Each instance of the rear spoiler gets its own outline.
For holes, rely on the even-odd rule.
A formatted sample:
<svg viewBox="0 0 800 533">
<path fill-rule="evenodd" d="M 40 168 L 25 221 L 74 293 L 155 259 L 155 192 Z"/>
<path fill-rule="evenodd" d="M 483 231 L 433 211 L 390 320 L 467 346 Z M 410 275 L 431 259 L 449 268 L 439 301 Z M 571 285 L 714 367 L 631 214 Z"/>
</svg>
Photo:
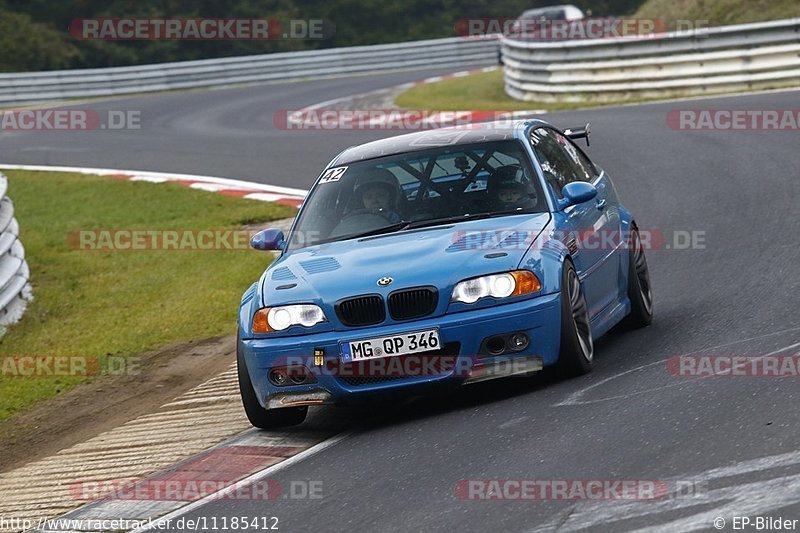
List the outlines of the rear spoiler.
<svg viewBox="0 0 800 533">
<path fill-rule="evenodd" d="M 591 133 L 590 128 L 590 123 L 587 122 L 585 126 L 581 127 L 572 128 L 568 128 L 564 130 L 564 134 L 569 138 L 573 140 L 583 138 L 586 140 L 587 146 L 590 146 L 590 137 Z"/>
</svg>

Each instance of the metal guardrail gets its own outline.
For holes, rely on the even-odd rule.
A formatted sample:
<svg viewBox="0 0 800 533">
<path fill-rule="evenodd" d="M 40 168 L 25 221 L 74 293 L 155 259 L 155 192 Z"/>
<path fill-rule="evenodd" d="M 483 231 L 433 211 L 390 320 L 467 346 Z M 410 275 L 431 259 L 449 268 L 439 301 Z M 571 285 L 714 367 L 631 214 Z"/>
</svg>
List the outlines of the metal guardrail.
<svg viewBox="0 0 800 533">
<path fill-rule="evenodd" d="M 620 38 L 577 41 L 539 42 L 501 38 L 506 93 L 517 99 L 547 102 L 562 101 L 609 100 L 705 94 L 800 85 L 800 18 L 759 23 L 725 26 L 662 34 L 644 38 Z"/>
<path fill-rule="evenodd" d="M 471 40 L 457 37 L 422 41 L 293 52 L 125 67 L 22 73 L 0 74 L 0 105 L 18 104 L 40 101 L 128 94 L 156 91 L 290 80 L 320 78 L 388 71 L 442 67 L 479 66 L 497 62 L 497 41 Z"/>
<path fill-rule="evenodd" d="M 31 296 L 31 289 L 29 281 L 29 268 L 24 256 L 24 249 L 19 239 L 19 226 L 14 216 L 14 208 L 12 200 L 6 196 L 8 181 L 5 175 L 0 172 L 0 336 L 4 333 L 5 327 L 18 321 L 21 317 Z"/>
</svg>

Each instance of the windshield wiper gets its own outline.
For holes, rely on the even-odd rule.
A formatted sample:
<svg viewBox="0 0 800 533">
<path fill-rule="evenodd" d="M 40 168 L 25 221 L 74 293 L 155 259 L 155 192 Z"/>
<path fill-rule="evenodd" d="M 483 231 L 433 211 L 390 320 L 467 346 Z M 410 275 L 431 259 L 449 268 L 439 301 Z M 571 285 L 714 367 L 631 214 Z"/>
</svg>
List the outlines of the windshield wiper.
<svg viewBox="0 0 800 533">
<path fill-rule="evenodd" d="M 515 214 L 526 214 L 533 211 L 527 210 L 515 210 L 494 211 L 470 214 L 466 214 L 444 217 L 413 222 L 408 225 L 408 229 L 445 224 L 456 222 L 461 222 Z"/>
<path fill-rule="evenodd" d="M 457 222 L 461 222 L 517 214 L 526 214 L 534 211 L 524 209 L 520 210 L 508 210 L 466 214 L 423 220 L 413 222 L 405 220 L 392 224 L 364 232 L 337 236 L 318 241 L 314 244 L 326 244 L 326 243 L 352 239 L 356 239 L 389 233 L 397 231 L 440 225 Z"/>
<path fill-rule="evenodd" d="M 334 240 L 340 240 L 355 239 L 388 233 L 405 229 L 412 224 L 408 221 L 401 221 L 396 223 L 359 233 L 337 236 Z"/>
</svg>

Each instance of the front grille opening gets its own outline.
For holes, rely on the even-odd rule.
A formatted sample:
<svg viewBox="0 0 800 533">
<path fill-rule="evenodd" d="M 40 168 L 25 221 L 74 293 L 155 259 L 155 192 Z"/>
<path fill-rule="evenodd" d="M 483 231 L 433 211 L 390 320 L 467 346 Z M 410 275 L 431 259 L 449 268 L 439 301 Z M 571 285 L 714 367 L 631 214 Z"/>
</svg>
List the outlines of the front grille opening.
<svg viewBox="0 0 800 533">
<path fill-rule="evenodd" d="M 352 386 L 363 386 L 378 383 L 403 379 L 414 379 L 446 376 L 452 374 L 457 368 L 457 360 L 460 350 L 460 342 L 445 343 L 440 349 L 422 353 L 364 360 L 348 363 L 338 362 L 337 375 L 340 380 Z"/>
<path fill-rule="evenodd" d="M 438 291 L 432 287 L 422 287 L 392 292 L 389 297 L 389 308 L 390 316 L 395 320 L 405 320 L 419 318 L 433 313 L 436 308 L 438 301 Z"/>
<path fill-rule="evenodd" d="M 364 326 L 378 324 L 384 321 L 386 317 L 386 313 L 383 298 L 379 295 L 366 295 L 340 301 L 335 307 L 337 315 L 343 324 L 347 326 Z"/>
</svg>

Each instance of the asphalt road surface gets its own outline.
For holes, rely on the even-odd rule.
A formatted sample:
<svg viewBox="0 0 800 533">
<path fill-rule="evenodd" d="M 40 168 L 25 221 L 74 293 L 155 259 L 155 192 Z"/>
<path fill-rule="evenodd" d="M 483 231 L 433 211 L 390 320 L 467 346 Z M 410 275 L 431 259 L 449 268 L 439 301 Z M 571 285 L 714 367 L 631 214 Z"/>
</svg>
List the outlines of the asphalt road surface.
<svg viewBox="0 0 800 533">
<path fill-rule="evenodd" d="M 666 360 L 679 354 L 756 355 L 800 353 L 800 253 L 800 134 L 793 132 L 688 132 L 669 129 L 666 118 L 671 109 L 788 109 L 797 107 L 800 91 L 756 95 L 549 114 L 545 118 L 562 127 L 592 122 L 594 138 L 588 153 L 611 174 L 625 204 L 637 215 L 639 227 L 663 233 L 669 246 L 648 252 L 656 308 L 654 324 L 643 330 L 610 333 L 597 344 L 595 370 L 590 376 L 559 382 L 544 376 L 483 384 L 393 407 L 380 405 L 350 411 L 359 421 L 344 440 L 279 471 L 266 474 L 287 486 L 300 481 L 321 481 L 323 499 L 225 500 L 210 502 L 188 513 L 188 517 L 277 516 L 281 531 L 329 531 L 360 530 L 525 531 L 714 530 L 714 518 L 723 517 L 731 531 L 733 516 L 800 518 L 800 377 L 679 377 L 668 373 Z M 431 73 L 402 74 L 212 91 L 153 95 L 82 105 L 100 109 L 130 109 L 142 111 L 142 130 L 8 134 L 0 136 L 1 162 L 115 167 L 219 175 L 298 187 L 310 187 L 323 165 L 343 147 L 388 135 L 380 132 L 289 132 L 274 129 L 271 116 L 279 109 L 294 109 L 327 99 L 419 78 Z M 455 490 L 460 481 L 485 479 L 588 480 L 654 480 L 670 487 L 684 487 L 682 496 L 640 501 L 478 501 L 461 499 Z M 312 419 L 346 408 L 319 408 Z M 686 235 L 694 235 L 696 246 L 682 250 Z"/>
</svg>

